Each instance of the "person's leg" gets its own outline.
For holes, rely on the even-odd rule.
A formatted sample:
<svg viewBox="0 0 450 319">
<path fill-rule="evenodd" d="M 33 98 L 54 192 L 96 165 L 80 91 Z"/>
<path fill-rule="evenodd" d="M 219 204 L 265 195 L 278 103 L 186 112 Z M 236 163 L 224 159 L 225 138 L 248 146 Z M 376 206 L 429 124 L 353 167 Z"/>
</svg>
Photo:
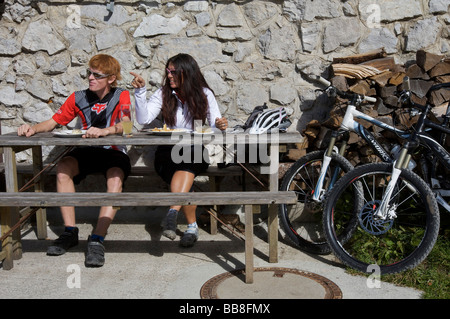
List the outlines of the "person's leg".
<svg viewBox="0 0 450 319">
<path fill-rule="evenodd" d="M 188 227 L 180 241 L 180 244 L 185 247 L 190 247 L 197 241 L 198 237 L 198 229 L 196 221 L 196 210 L 197 206 L 193 205 L 183 206 L 183 212 L 188 223 Z M 171 184 L 171 192 L 188 192 L 192 189 L 193 181 L 194 183 L 195 174 L 191 172 L 187 171 L 176 171 L 172 179 Z M 174 206 L 170 208 L 176 208 L 180 209 L 180 206 Z"/>
<path fill-rule="evenodd" d="M 68 249 L 78 244 L 78 228 L 76 227 L 75 212 L 75 208 L 70 206 L 63 207 L 60 207 L 62 217 L 65 228 L 64 232 L 47 249 L 47 255 L 56 256 L 64 254 Z M 79 173 L 78 162 L 75 158 L 68 156 L 70 157 L 65 157 L 60 160 L 57 166 L 57 172 L 56 179 L 57 191 L 67 193 L 75 192 L 75 188 L 73 180 L 73 177 Z"/>
<path fill-rule="evenodd" d="M 116 214 L 117 210 L 114 206 L 104 206 L 101 207 L 97 224 L 92 234 L 88 239 L 88 246 L 86 255 L 85 264 L 88 267 L 100 267 L 104 265 L 105 260 L 104 253 L 105 249 L 103 245 L 103 241 L 107 233 L 108 229 Z M 122 192 L 124 173 L 122 169 L 116 167 L 112 167 L 106 172 L 107 186 L 107 192 L 112 193 L 118 193 Z"/>
<path fill-rule="evenodd" d="M 97 224 L 93 234 L 105 237 L 107 233 L 109 227 L 114 218 L 117 211 L 113 206 L 105 206 L 101 207 Z M 107 171 L 107 192 L 112 193 L 118 193 L 122 192 L 124 176 L 122 169 L 114 167 Z"/>
<path fill-rule="evenodd" d="M 170 187 L 171 192 L 189 192 L 191 189 L 194 181 L 195 175 L 188 171 L 176 171 L 173 175 L 171 180 Z M 163 231 L 162 235 L 172 240 L 176 238 L 177 221 L 178 213 L 181 208 L 181 205 L 170 206 L 168 213 L 162 223 Z M 182 208 L 188 222 L 188 223 L 195 222 L 196 218 L 195 213 L 196 206 L 186 206 Z"/>
<path fill-rule="evenodd" d="M 176 171 L 173 176 L 171 181 L 170 188 L 171 192 L 189 192 L 191 189 L 194 182 L 195 175 L 191 172 L 187 171 Z M 192 220 L 195 221 L 195 206 L 186 206 L 182 208 L 184 212 L 188 221 Z M 172 206 L 170 207 L 179 211 L 181 208 L 181 206 Z M 192 208 L 190 207 L 194 207 L 194 215 L 192 218 Z M 186 216 L 186 208 L 188 208 L 187 211 L 188 211 Z"/>
<path fill-rule="evenodd" d="M 74 157 L 68 157 L 61 159 L 57 165 L 57 171 L 56 180 L 57 192 L 66 193 L 71 193 L 75 192 L 75 187 L 74 183 L 73 178 L 79 173 L 78 162 Z M 70 227 L 75 227 L 76 223 L 75 216 L 75 208 L 72 206 L 66 206 L 60 208 L 63 220 L 65 226 Z"/>
</svg>

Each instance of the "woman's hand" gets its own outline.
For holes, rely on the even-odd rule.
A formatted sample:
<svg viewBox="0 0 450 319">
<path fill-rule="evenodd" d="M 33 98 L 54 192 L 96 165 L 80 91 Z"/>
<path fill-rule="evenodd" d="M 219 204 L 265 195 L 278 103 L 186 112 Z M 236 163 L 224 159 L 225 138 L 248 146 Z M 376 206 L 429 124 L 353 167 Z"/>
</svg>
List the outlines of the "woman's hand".
<svg viewBox="0 0 450 319">
<path fill-rule="evenodd" d="M 146 84 L 144 79 L 138 74 L 133 72 L 129 72 L 130 74 L 134 76 L 134 78 L 131 83 L 134 88 L 140 88 L 145 87 Z"/>
<path fill-rule="evenodd" d="M 226 130 L 228 126 L 228 122 L 226 118 L 224 117 L 220 118 L 216 118 L 215 120 L 215 124 L 216 128 L 220 129 L 222 131 Z"/>
</svg>

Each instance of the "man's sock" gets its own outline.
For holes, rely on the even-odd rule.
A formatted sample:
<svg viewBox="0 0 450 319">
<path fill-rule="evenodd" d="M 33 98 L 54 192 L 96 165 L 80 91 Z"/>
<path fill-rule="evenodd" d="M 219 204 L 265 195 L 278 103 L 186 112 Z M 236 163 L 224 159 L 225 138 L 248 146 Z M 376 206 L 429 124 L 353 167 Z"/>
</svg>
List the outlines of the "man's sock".
<svg viewBox="0 0 450 319">
<path fill-rule="evenodd" d="M 91 239 L 92 241 L 96 241 L 102 243 L 103 243 L 104 239 L 104 236 L 96 235 L 97 234 L 93 234 L 91 235 Z"/>
</svg>

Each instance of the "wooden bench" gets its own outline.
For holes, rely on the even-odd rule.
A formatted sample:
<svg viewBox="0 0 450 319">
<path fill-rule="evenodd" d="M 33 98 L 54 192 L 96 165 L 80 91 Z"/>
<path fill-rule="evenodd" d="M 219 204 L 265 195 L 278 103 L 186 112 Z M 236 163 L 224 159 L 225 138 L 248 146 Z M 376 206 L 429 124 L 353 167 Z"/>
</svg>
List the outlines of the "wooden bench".
<svg viewBox="0 0 450 319">
<path fill-rule="evenodd" d="M 253 283 L 253 214 L 255 206 L 265 204 L 273 205 L 280 204 L 292 204 L 296 202 L 296 197 L 294 192 L 280 191 L 268 192 L 270 191 L 259 192 L 249 191 L 247 192 L 215 192 L 179 193 L 157 192 L 129 192 L 125 193 L 85 192 L 70 193 L 36 192 L 17 193 L 13 192 L 2 193 L 0 197 L 0 208 L 14 206 L 47 207 L 70 206 L 102 206 L 106 205 L 119 206 L 159 206 L 182 205 L 245 205 L 245 271 L 246 283 Z M 4 266 L 12 265 L 12 256 L 10 247 L 5 247 L 4 258 Z M 271 242 L 269 239 L 269 251 L 273 251 L 270 248 Z"/>
<path fill-rule="evenodd" d="M 224 168 L 220 168 L 216 166 L 209 166 L 207 170 L 199 176 L 205 176 L 209 177 L 209 191 L 216 192 L 220 190 L 220 184 L 222 179 L 227 176 L 238 176 L 242 178 L 243 190 L 245 190 L 245 181 L 246 171 L 240 166 L 237 165 L 233 166 L 229 166 Z M 130 176 L 138 177 L 143 176 L 149 176 L 153 174 L 156 174 L 153 167 L 145 166 L 132 166 Z M 17 168 L 18 179 L 22 180 L 27 176 L 33 176 L 33 166 L 30 164 L 22 164 L 18 163 Z M 214 207 L 215 209 L 211 211 L 210 222 L 210 233 L 214 235 L 217 233 L 217 215 L 218 207 Z M 45 239 L 47 235 L 45 230 L 46 218 L 44 218 L 39 222 L 43 225 L 38 225 L 38 239 Z M 50 175 L 55 175 L 56 171 L 52 165 L 44 173 Z M 4 164 L 0 162 L 0 174 L 4 173 Z"/>
</svg>

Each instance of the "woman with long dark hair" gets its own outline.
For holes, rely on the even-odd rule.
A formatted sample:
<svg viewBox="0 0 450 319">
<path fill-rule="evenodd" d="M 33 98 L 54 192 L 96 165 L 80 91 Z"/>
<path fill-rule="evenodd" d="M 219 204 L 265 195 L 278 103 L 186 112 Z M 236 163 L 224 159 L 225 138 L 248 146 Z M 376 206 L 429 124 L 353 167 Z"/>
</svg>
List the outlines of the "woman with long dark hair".
<svg viewBox="0 0 450 319">
<path fill-rule="evenodd" d="M 208 85 L 195 59 L 190 55 L 181 53 L 170 58 L 166 64 L 166 75 L 163 80 L 163 85 L 146 101 L 145 81 L 140 75 L 130 72 L 134 77 L 132 84 L 135 88 L 136 118 L 139 124 L 149 124 L 161 114 L 165 125 L 170 129 L 181 128 L 194 129 L 194 122 L 203 125 L 207 123 L 213 128 L 224 130 L 228 127 L 227 119 L 222 117 L 212 89 Z M 159 146 L 155 154 L 155 170 L 170 186 L 171 192 L 191 192 L 195 176 L 205 171 L 209 164 L 204 155 L 204 147 L 199 150 L 191 149 L 191 160 L 178 162 L 172 158 L 172 146 Z M 198 229 L 196 221 L 196 206 L 183 206 L 183 212 L 186 218 L 188 226 L 181 239 L 180 244 L 185 247 L 193 246 L 198 238 Z M 181 206 L 171 206 L 162 224 L 163 228 L 163 235 L 173 240 L 176 238 L 177 218 Z M 202 151 L 202 160 L 199 164 L 193 160 L 195 151 Z"/>
</svg>

